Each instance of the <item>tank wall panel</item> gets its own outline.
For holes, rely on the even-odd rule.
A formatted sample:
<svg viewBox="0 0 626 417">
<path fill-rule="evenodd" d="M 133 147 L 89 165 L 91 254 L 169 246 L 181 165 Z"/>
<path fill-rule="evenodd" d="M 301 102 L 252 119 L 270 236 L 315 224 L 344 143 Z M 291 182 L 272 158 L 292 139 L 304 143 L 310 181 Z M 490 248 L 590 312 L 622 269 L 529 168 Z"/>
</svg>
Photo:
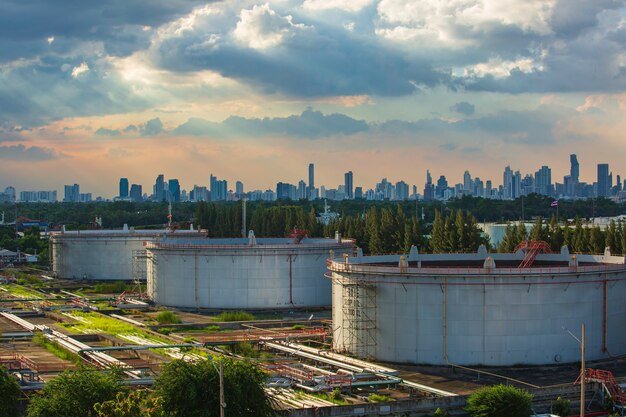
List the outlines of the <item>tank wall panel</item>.
<svg viewBox="0 0 626 417">
<path fill-rule="evenodd" d="M 243 247 L 237 250 L 229 249 L 221 252 L 211 249 L 180 252 L 173 250 L 149 249 L 147 253 L 155 258 L 154 266 L 149 267 L 148 280 L 148 291 L 152 299 L 159 304 L 182 307 L 201 308 L 247 309 L 300 307 L 313 306 L 327 306 L 331 304 L 331 282 L 324 277 L 328 252 L 331 248 L 338 254 L 353 252 L 350 245 L 338 246 L 329 246 L 327 250 L 301 248 L 291 249 L 287 252 L 253 247 Z"/>
<path fill-rule="evenodd" d="M 444 339 L 444 288 L 441 278 L 419 278 L 436 285 L 405 285 L 376 283 L 376 340 L 375 359 L 393 362 L 441 364 L 448 362 L 463 365 L 476 365 L 553 364 L 559 362 L 572 362 L 580 360 L 580 346 L 563 328 L 579 336 L 582 322 L 586 325 L 587 360 L 606 358 L 609 354 L 603 350 L 604 273 L 578 279 L 595 280 L 599 282 L 571 284 L 549 284 L 550 276 L 539 277 L 545 284 L 531 285 L 536 279 L 498 277 L 484 281 L 486 285 L 449 285 L 445 286 L 446 326 Z M 608 282 L 607 299 L 607 348 L 611 355 L 626 355 L 626 332 L 622 331 L 626 324 L 626 303 L 621 302 L 626 294 L 626 282 Z M 341 309 L 341 283 L 335 279 L 335 296 L 333 300 L 333 318 L 335 325 L 345 322 Z M 353 351 L 355 338 L 349 339 L 335 333 L 334 340 L 338 348 Z M 624 272 L 610 274 L 608 279 L 624 279 Z M 350 278 L 350 274 L 335 272 L 333 276 Z M 576 280 L 576 275 L 568 276 L 562 280 Z M 382 277 L 368 277 L 368 279 L 382 281 Z M 507 285 L 513 281 L 520 285 Z"/>
</svg>

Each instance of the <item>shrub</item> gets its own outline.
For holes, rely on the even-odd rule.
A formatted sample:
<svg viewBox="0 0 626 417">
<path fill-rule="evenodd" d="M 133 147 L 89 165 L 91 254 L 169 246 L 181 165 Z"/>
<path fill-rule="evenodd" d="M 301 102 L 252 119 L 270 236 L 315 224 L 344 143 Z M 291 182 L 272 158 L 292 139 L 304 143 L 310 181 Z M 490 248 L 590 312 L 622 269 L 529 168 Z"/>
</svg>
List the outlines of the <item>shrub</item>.
<svg viewBox="0 0 626 417">
<path fill-rule="evenodd" d="M 180 318 L 174 313 L 170 311 L 162 311 L 156 316 L 156 320 L 157 320 L 159 324 L 179 324 L 182 322 Z"/>
<path fill-rule="evenodd" d="M 563 398 L 559 396 L 554 402 L 551 407 L 552 413 L 561 417 L 565 417 L 571 415 L 571 407 L 570 400 Z"/>
<path fill-rule="evenodd" d="M 499 385 L 481 388 L 469 397 L 465 410 L 473 417 L 500 417 L 504 416 L 511 417 L 529 417 L 532 412 L 531 408 L 532 404 L 532 395 L 521 389 L 511 386 Z"/>
<path fill-rule="evenodd" d="M 254 320 L 255 316 L 250 313 L 242 311 L 237 311 L 233 312 L 223 312 L 219 315 L 215 317 L 215 321 L 221 322 L 244 321 L 249 321 Z"/>
<path fill-rule="evenodd" d="M 19 407 L 19 402 L 22 395 L 21 390 L 15 377 L 9 374 L 7 370 L 3 367 L 0 367 L 0 417 L 12 417 L 18 415 Z"/>
</svg>

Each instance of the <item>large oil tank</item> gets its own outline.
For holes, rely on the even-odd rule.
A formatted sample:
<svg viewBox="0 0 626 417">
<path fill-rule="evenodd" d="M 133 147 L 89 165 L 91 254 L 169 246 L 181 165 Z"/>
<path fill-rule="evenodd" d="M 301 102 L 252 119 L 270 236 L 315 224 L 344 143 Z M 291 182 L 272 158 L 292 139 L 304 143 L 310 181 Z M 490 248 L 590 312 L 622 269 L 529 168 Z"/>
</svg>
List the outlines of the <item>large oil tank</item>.
<svg viewBox="0 0 626 417">
<path fill-rule="evenodd" d="M 626 267 L 622 256 L 571 255 L 565 247 L 559 254 L 537 254 L 533 263 L 524 262 L 528 254 L 523 252 L 490 254 L 483 248 L 476 254 L 420 254 L 414 249 L 410 255 L 360 256 L 329 261 L 327 276 L 333 283 L 333 326 L 334 348 L 360 357 L 400 363 L 443 365 L 448 364 L 506 366 L 521 364 L 541 365 L 580 360 L 580 345 L 569 333 L 580 335 L 582 323 L 586 326 L 586 359 L 593 360 L 626 354 Z"/>
<path fill-rule="evenodd" d="M 354 253 L 355 243 L 352 239 L 323 239 L 255 238 L 226 239 L 185 239 L 171 238 L 147 244 L 148 295 L 155 303 L 171 306 L 193 308 L 237 309 L 262 309 L 327 306 L 331 305 L 331 284 L 324 277 L 327 260 L 332 252 L 337 256 Z"/>
<path fill-rule="evenodd" d="M 145 243 L 163 239 L 169 236 L 181 236 L 191 239 L 197 237 L 205 237 L 206 233 L 195 230 L 179 230 L 173 231 L 169 229 L 149 230 L 138 230 L 124 226 L 124 229 L 108 230 L 91 230 L 51 232 L 50 237 L 52 268 L 55 277 L 66 279 L 111 280 L 132 280 L 138 271 L 143 275 L 140 279 L 145 279 L 145 261 Z M 132 263 L 135 256 L 135 265 Z"/>
</svg>

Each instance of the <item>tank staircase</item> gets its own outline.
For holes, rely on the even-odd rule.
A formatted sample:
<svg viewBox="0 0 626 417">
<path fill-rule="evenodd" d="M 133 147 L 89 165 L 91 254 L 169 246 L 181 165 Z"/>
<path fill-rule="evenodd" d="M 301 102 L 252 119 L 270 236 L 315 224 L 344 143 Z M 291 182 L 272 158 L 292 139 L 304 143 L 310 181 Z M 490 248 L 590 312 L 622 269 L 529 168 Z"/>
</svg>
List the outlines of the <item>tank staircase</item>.
<svg viewBox="0 0 626 417">
<path fill-rule="evenodd" d="M 612 399 L 614 406 L 623 410 L 626 408 L 626 395 L 613 375 L 611 371 L 587 368 L 585 371 L 585 382 L 595 382 L 601 384 L 603 391 Z M 574 384 L 579 384 L 581 379 L 580 375 Z"/>
<path fill-rule="evenodd" d="M 544 241 L 530 240 L 526 240 L 522 242 L 515 248 L 514 253 L 520 250 L 525 251 L 525 257 L 517 268 L 530 268 L 533 264 L 537 256 L 541 253 L 552 253 L 551 247 L 548 243 Z"/>
</svg>

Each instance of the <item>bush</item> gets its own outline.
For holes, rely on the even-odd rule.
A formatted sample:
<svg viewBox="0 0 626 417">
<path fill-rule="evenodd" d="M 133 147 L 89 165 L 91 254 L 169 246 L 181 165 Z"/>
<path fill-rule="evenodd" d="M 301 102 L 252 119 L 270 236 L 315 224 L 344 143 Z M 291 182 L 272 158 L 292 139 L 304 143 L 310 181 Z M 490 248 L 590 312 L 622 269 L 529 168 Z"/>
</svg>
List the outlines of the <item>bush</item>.
<svg viewBox="0 0 626 417">
<path fill-rule="evenodd" d="M 469 397 L 465 410 L 473 417 L 500 417 L 504 416 L 511 417 L 529 417 L 532 412 L 532 395 L 521 389 L 511 386 L 499 385 L 481 388 Z"/>
<path fill-rule="evenodd" d="M 181 319 L 174 313 L 170 311 L 162 311 L 156 316 L 156 320 L 157 320 L 159 324 L 178 324 L 182 323 Z"/>
<path fill-rule="evenodd" d="M 373 393 L 374 394 L 370 394 L 368 398 L 370 402 L 386 402 L 393 401 L 393 399 L 391 397 L 383 395 L 381 395 Z"/>
<path fill-rule="evenodd" d="M 19 407 L 19 402 L 22 394 L 16 378 L 9 374 L 7 370 L 3 367 L 0 367 L 0 417 L 13 417 L 18 415 Z"/>
<path fill-rule="evenodd" d="M 565 417 L 571 415 L 571 407 L 570 400 L 561 397 L 557 397 L 557 398 L 552 405 L 551 409 L 553 414 L 557 415 L 561 417 Z"/>
<path fill-rule="evenodd" d="M 251 321 L 255 319 L 254 315 L 250 313 L 242 311 L 237 311 L 233 312 L 223 312 L 219 315 L 214 318 L 215 321 L 221 322 L 244 321 Z"/>
<path fill-rule="evenodd" d="M 343 400 L 343 396 L 340 389 L 339 388 L 335 388 L 332 392 L 331 394 L 331 398 L 334 400 L 339 401 Z"/>
</svg>

